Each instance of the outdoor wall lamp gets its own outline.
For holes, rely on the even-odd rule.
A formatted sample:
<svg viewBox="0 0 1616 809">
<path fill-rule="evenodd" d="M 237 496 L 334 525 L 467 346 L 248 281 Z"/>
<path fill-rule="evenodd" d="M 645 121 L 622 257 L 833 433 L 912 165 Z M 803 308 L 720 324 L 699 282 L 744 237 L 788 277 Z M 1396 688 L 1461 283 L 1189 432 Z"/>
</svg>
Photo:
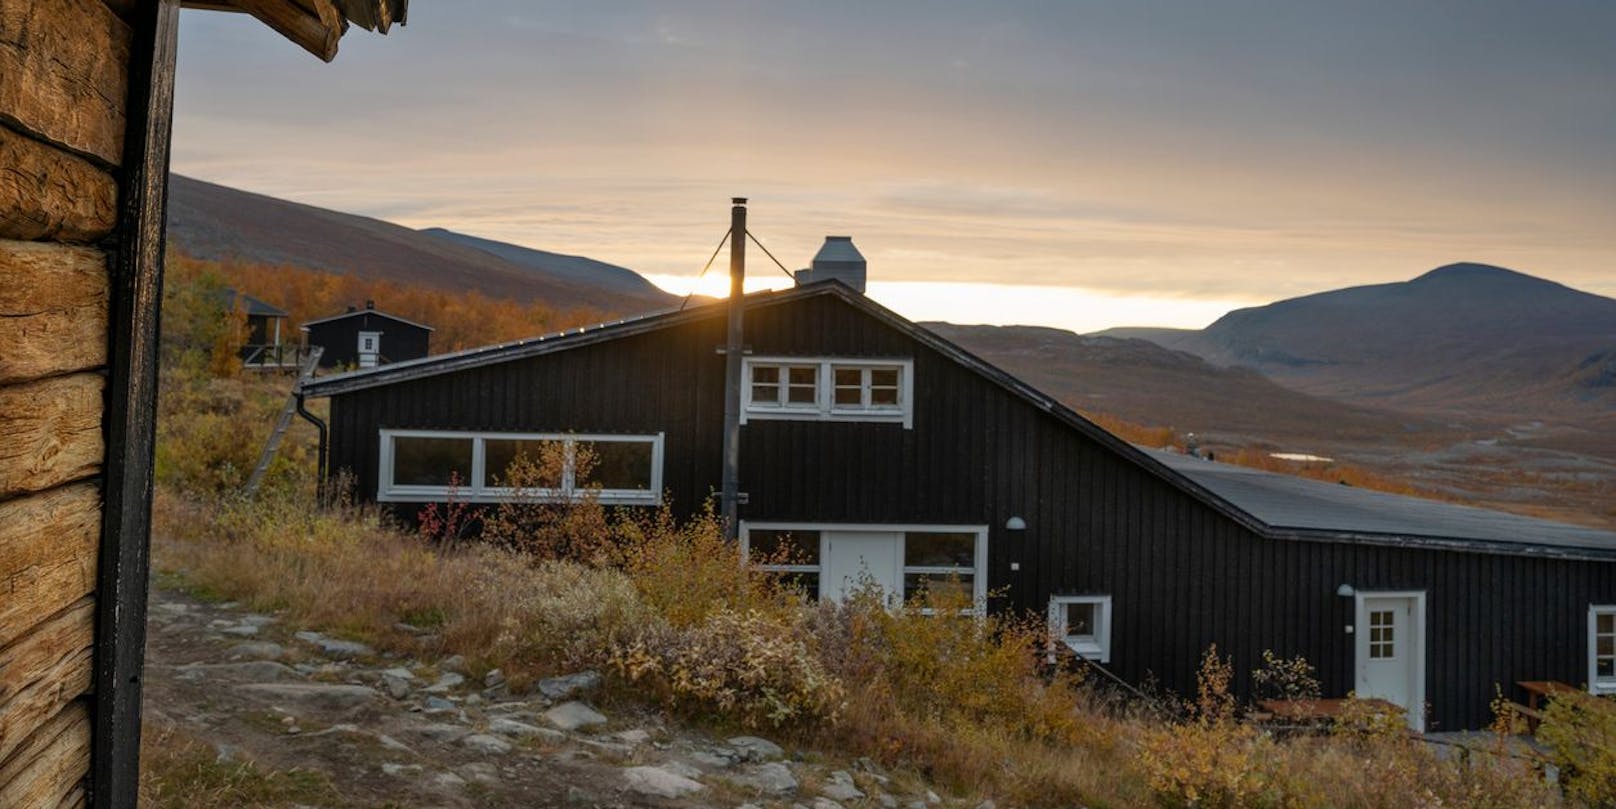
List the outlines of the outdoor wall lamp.
<svg viewBox="0 0 1616 809">
<path fill-rule="evenodd" d="M 1336 589 L 1336 595 L 1343 597 L 1353 597 L 1356 593 L 1355 588 L 1349 584 L 1343 583 Z"/>
<path fill-rule="evenodd" d="M 1013 531 L 1025 530 L 1027 527 L 1025 520 L 1019 516 L 1012 516 L 1005 522 L 1005 529 Z"/>
</svg>

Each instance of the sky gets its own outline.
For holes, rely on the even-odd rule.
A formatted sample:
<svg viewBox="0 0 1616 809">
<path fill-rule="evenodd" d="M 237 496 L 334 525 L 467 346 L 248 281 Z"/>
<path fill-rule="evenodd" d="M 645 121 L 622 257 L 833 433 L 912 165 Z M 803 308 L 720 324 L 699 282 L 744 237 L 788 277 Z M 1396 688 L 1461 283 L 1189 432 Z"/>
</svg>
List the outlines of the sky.
<svg viewBox="0 0 1616 809">
<path fill-rule="evenodd" d="M 750 230 L 790 268 L 804 267 L 826 234 L 851 235 L 870 263 L 871 296 L 909 317 L 972 323 L 1032 323 L 1087 331 L 1119 325 L 1201 327 L 1231 308 L 1346 286 L 1404 280 L 1451 261 L 1486 261 L 1616 297 L 1616 4 L 1605 0 L 1356 0 L 1341 2 L 1159 0 L 696 2 L 414 0 L 408 24 L 384 37 L 354 29 L 328 66 L 241 14 L 183 12 L 172 169 L 205 180 L 417 227 L 436 226 L 632 267 L 672 291 L 685 292 L 727 227 L 730 196 L 749 196 Z M 775 266 L 752 252 L 753 283 L 787 283 Z"/>
</svg>

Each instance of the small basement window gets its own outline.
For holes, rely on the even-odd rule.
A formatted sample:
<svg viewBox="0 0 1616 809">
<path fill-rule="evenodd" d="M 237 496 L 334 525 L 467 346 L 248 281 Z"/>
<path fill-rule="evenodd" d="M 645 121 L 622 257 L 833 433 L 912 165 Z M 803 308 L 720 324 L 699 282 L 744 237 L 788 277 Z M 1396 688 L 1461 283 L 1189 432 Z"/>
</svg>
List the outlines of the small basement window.
<svg viewBox="0 0 1616 809">
<path fill-rule="evenodd" d="M 453 498 L 466 502 L 498 502 L 526 499 L 557 503 L 592 496 L 607 505 L 657 505 L 661 499 L 663 435 L 580 435 L 549 433 L 486 433 L 402 430 L 381 430 L 377 499 L 381 502 L 434 502 Z M 519 457 L 532 464 L 537 479 L 523 480 L 520 488 L 512 485 L 507 474 Z"/>
<path fill-rule="evenodd" d="M 1588 622 L 1588 683 L 1590 692 L 1601 694 L 1616 693 L 1616 605 L 1596 605 L 1590 607 Z"/>
<path fill-rule="evenodd" d="M 743 391 L 743 423 L 750 419 L 828 420 L 894 422 L 912 428 L 913 410 L 913 362 L 908 359 L 873 360 L 855 359 L 784 357 L 749 357 L 744 359 L 746 384 Z"/>
<path fill-rule="evenodd" d="M 1049 610 L 1049 626 L 1052 637 L 1061 641 L 1084 658 L 1101 663 L 1109 662 L 1111 614 L 1111 596 L 1055 596 L 1051 598 Z"/>
</svg>

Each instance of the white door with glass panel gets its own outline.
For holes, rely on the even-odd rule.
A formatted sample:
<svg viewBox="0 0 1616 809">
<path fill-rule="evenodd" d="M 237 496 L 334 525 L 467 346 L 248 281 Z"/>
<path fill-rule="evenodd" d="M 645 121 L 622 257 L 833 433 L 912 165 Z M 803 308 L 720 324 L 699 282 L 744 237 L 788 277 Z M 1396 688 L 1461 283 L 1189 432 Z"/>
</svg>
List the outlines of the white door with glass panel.
<svg viewBox="0 0 1616 809">
<path fill-rule="evenodd" d="M 902 594 L 902 532 L 835 531 L 825 533 L 826 574 L 821 577 L 821 597 L 830 600 L 841 601 L 861 587 L 878 586 L 889 601 Z"/>
<path fill-rule="evenodd" d="M 371 332 L 363 331 L 358 333 L 358 345 L 357 349 L 359 366 L 363 368 L 375 367 L 378 363 L 379 351 L 379 340 L 382 332 Z"/>
<path fill-rule="evenodd" d="M 1407 711 L 1410 726 L 1417 730 L 1423 729 L 1424 690 L 1423 686 L 1424 654 L 1423 596 L 1419 594 L 1389 594 L 1361 593 L 1358 603 L 1356 627 L 1356 675 L 1355 694 L 1360 698 L 1376 698 L 1401 706 Z"/>
</svg>

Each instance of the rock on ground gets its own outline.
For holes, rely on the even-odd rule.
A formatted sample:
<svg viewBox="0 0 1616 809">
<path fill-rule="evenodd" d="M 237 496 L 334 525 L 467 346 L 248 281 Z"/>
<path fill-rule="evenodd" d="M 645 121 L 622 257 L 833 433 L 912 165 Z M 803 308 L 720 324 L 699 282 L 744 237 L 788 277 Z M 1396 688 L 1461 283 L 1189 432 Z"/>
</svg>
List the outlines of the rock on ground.
<svg viewBox="0 0 1616 809">
<path fill-rule="evenodd" d="M 861 800 L 866 797 L 865 793 L 857 787 L 849 773 L 845 771 L 834 771 L 829 776 L 821 789 L 821 795 L 836 801 L 850 801 Z"/>
<path fill-rule="evenodd" d="M 641 794 L 667 798 L 677 798 L 706 789 L 704 785 L 692 779 L 660 767 L 639 766 L 627 768 L 623 771 L 624 778 L 630 791 Z"/>
<path fill-rule="evenodd" d="M 743 787 L 749 788 L 763 795 L 774 797 L 788 796 L 796 793 L 799 787 L 798 781 L 786 765 L 777 761 L 749 766 L 733 774 L 721 776 L 726 780 Z"/>
<path fill-rule="evenodd" d="M 479 753 L 495 755 L 502 755 L 508 753 L 513 749 L 510 742 L 500 737 L 486 734 L 473 734 L 460 739 L 460 744 L 468 749 Z"/>
<path fill-rule="evenodd" d="M 236 687 L 241 693 L 271 701 L 290 704 L 305 708 L 344 711 L 360 707 L 380 697 L 379 693 L 369 687 L 343 684 L 295 683 L 253 683 Z"/>
<path fill-rule="evenodd" d="M 552 700 L 565 700 L 598 687 L 601 681 L 600 675 L 592 670 L 563 676 L 543 679 L 539 682 L 537 687 L 544 696 Z"/>
<path fill-rule="evenodd" d="M 606 717 L 583 703 L 574 701 L 555 706 L 543 714 L 544 719 L 560 730 L 569 731 L 606 724 L 608 721 Z"/>
<path fill-rule="evenodd" d="M 740 736 L 728 739 L 727 743 L 737 751 L 743 760 L 762 761 L 777 759 L 784 756 L 784 751 L 780 746 L 766 739 L 753 736 Z"/>
</svg>

